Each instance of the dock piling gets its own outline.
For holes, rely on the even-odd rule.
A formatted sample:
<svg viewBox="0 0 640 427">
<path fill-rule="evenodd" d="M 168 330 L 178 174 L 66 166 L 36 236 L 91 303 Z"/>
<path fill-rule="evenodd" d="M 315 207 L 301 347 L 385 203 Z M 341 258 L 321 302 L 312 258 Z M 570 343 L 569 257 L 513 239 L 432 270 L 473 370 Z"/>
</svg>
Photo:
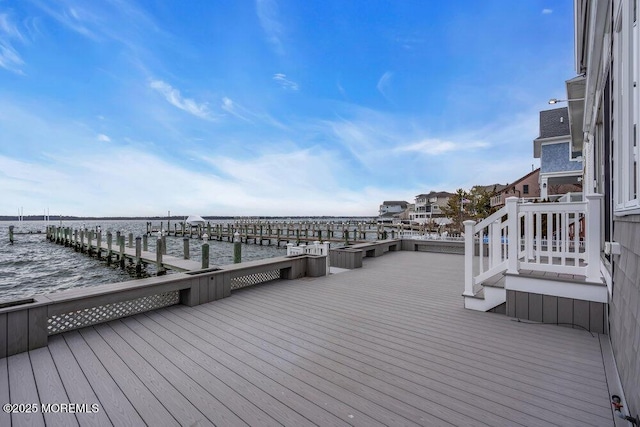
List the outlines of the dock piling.
<svg viewBox="0 0 640 427">
<path fill-rule="evenodd" d="M 234 234 L 234 240 L 233 238 L 234 248 L 234 263 L 241 263 L 241 247 L 240 236 L 237 230 Z"/>
<path fill-rule="evenodd" d="M 14 242 L 14 226 L 9 226 L 9 238 L 10 244 L 13 244 Z"/>
<path fill-rule="evenodd" d="M 142 265 L 141 258 L 141 237 L 137 236 L 135 240 L 135 245 L 136 257 L 135 262 L 136 276 L 139 277 L 141 276 Z"/>
<path fill-rule="evenodd" d="M 120 252 L 119 262 L 122 269 L 125 269 L 125 238 L 124 236 L 120 236 L 119 242 Z"/>
<path fill-rule="evenodd" d="M 184 255 L 184 259 L 189 259 L 190 255 L 189 252 L 189 238 L 184 236 L 183 241 Z"/>
<path fill-rule="evenodd" d="M 204 243 L 202 245 L 202 269 L 206 269 L 209 268 L 209 251 L 208 236 L 206 233 L 203 235 L 203 239 Z"/>
<path fill-rule="evenodd" d="M 113 236 L 111 232 L 109 230 L 107 233 L 107 265 L 111 265 L 112 255 L 112 240 Z"/>
<path fill-rule="evenodd" d="M 158 276 L 166 274 L 165 273 L 164 268 L 162 264 L 162 257 L 163 253 L 162 248 L 162 239 L 160 235 L 159 235 L 157 239 L 156 246 L 156 258 L 157 274 Z"/>
</svg>

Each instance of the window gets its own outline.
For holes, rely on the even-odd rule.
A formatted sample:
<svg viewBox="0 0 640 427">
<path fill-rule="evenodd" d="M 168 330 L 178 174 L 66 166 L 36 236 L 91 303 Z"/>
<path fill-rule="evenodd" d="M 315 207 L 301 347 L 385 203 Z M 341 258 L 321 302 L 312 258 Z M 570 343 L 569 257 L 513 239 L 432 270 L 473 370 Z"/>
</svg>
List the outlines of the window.
<svg viewBox="0 0 640 427">
<path fill-rule="evenodd" d="M 617 184 L 614 190 L 615 209 L 617 214 L 635 213 L 640 206 L 640 200 L 638 192 L 640 175 L 638 171 L 640 154 L 638 140 L 640 107 L 638 102 L 638 74 L 640 58 L 638 51 L 640 47 L 638 36 L 637 8 L 634 0 L 621 0 L 619 8 L 616 12 L 613 36 L 613 88 L 612 92 L 613 118 L 614 161 L 617 165 L 614 179 Z"/>
<path fill-rule="evenodd" d="M 529 194 L 529 185 L 525 184 L 524 186 L 523 184 L 523 194 Z"/>
</svg>

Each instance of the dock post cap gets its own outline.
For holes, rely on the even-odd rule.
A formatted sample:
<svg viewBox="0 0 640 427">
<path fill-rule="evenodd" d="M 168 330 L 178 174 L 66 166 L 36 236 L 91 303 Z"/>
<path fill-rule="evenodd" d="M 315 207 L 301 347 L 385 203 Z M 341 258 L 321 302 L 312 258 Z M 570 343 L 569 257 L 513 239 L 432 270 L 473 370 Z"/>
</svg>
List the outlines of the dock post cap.
<svg viewBox="0 0 640 427">
<path fill-rule="evenodd" d="M 203 241 L 206 241 L 204 242 L 208 241 L 209 237 L 208 234 L 204 233 L 202 236 Z"/>
</svg>

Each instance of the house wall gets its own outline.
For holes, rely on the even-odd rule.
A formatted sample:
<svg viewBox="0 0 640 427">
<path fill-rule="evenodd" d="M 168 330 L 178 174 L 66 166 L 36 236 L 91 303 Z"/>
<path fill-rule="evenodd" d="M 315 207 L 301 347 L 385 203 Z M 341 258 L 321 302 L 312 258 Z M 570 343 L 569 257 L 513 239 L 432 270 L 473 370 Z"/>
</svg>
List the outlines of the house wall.
<svg viewBox="0 0 640 427">
<path fill-rule="evenodd" d="M 506 198 L 510 197 L 529 198 L 540 197 L 539 173 L 535 173 L 518 182 L 512 188 L 512 185 L 491 199 L 491 206 L 501 206 L 505 204 Z M 524 193 L 524 186 L 528 184 L 528 193 Z"/>
<path fill-rule="evenodd" d="M 631 215 L 616 218 L 614 224 L 614 240 L 621 245 L 621 254 L 614 262 L 613 278 L 614 282 L 612 299 L 609 305 L 609 322 L 611 342 L 629 411 L 634 415 L 640 412 L 640 215 Z"/>
<path fill-rule="evenodd" d="M 569 141 L 564 143 L 546 144 L 542 145 L 541 150 L 541 173 L 548 173 L 570 171 L 582 171 L 582 161 L 571 160 L 570 145 Z"/>
</svg>

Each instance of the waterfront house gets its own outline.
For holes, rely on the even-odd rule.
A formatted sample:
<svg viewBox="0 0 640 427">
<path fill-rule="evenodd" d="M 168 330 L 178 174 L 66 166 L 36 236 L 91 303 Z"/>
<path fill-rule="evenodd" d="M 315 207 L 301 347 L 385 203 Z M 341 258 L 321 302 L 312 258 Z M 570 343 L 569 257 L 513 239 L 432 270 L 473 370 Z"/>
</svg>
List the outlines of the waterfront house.
<svg viewBox="0 0 640 427">
<path fill-rule="evenodd" d="M 454 194 L 445 191 L 439 192 L 431 191 L 430 193 L 417 195 L 415 198 L 415 209 L 410 219 L 414 222 L 422 223 L 427 222 L 433 218 L 439 217 L 443 216 L 441 208 L 447 205 L 450 197 L 454 196 Z"/>
<path fill-rule="evenodd" d="M 409 207 L 409 203 L 405 201 L 383 201 L 379 208 L 378 222 L 392 222 L 400 217 Z"/>
<path fill-rule="evenodd" d="M 507 185 L 494 196 L 491 199 L 491 207 L 499 207 L 504 206 L 506 198 L 515 196 L 522 199 L 536 198 L 540 198 L 540 187 L 539 182 L 540 168 L 538 168 L 518 179 L 512 183 Z"/>
<path fill-rule="evenodd" d="M 539 186 L 541 199 L 548 199 L 550 195 L 563 194 L 570 192 L 580 192 L 583 171 L 582 154 L 580 147 L 572 144 L 568 107 L 564 107 L 540 112 L 540 134 L 534 141 L 534 158 L 540 158 Z"/>
<path fill-rule="evenodd" d="M 539 154 L 543 163 L 547 152 L 555 158 L 560 152 L 562 159 L 558 169 L 541 167 L 542 198 L 551 185 L 582 182 L 585 200 L 577 202 L 522 204 L 515 198 L 507 198 L 505 207 L 480 223 L 466 222 L 466 248 L 465 307 L 478 310 L 497 309 L 517 318 L 576 326 L 608 335 L 618 374 L 611 384 L 619 389 L 623 407 L 620 414 L 636 416 L 640 411 L 640 245 L 640 175 L 638 159 L 640 155 L 639 133 L 640 111 L 638 88 L 640 61 L 638 30 L 640 11 L 636 0 L 574 0 L 575 49 L 575 77 L 566 82 L 568 108 L 541 112 L 541 135 L 534 143 L 534 153 Z M 546 133 L 552 124 L 563 132 Z M 573 171 L 559 170 L 567 166 Z"/>
</svg>

